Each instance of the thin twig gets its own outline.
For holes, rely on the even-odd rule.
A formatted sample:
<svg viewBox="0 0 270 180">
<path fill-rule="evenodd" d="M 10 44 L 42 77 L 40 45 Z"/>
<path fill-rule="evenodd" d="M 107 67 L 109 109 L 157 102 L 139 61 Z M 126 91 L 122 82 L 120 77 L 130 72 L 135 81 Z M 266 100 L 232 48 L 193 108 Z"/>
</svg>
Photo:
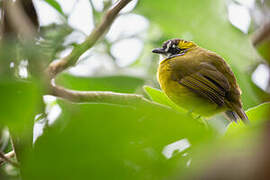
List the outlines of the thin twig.
<svg viewBox="0 0 270 180">
<path fill-rule="evenodd" d="M 264 41 L 270 38 L 270 22 L 265 23 L 261 28 L 260 28 L 256 31 L 252 37 L 252 42 L 254 46 L 256 46 L 263 42 Z"/>
<path fill-rule="evenodd" d="M 74 48 L 70 54 L 62 59 L 61 60 L 52 62 L 49 66 L 47 70 L 48 75 L 49 79 L 53 79 L 56 75 L 64 70 L 69 67 L 75 64 L 81 55 L 93 46 L 105 33 L 109 28 L 116 17 L 122 8 L 123 8 L 132 0 L 120 0 L 110 9 L 107 12 L 103 18 L 101 22 L 92 32 L 86 39 L 83 43 Z"/>
<path fill-rule="evenodd" d="M 0 159 L 0 165 L 2 162 L 6 162 L 9 163 L 14 166 L 17 167 L 19 167 L 19 164 L 18 163 L 11 160 L 11 158 L 15 156 L 15 152 L 13 149 L 12 151 L 6 154 L 4 154 L 4 153 L 0 151 L 0 157 L 1 161 Z"/>
<path fill-rule="evenodd" d="M 9 158 L 9 159 L 14 157 L 15 155 L 15 151 L 13 150 L 5 154 L 5 157 Z"/>
</svg>

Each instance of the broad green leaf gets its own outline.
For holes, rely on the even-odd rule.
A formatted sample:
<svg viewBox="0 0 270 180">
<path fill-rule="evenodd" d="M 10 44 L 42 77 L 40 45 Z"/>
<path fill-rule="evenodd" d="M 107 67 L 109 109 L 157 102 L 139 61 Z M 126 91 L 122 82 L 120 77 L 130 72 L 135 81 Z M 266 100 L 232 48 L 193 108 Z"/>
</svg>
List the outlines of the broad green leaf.
<svg viewBox="0 0 270 180">
<path fill-rule="evenodd" d="M 270 104 L 269 102 L 266 102 L 254 107 L 247 110 L 246 112 L 249 118 L 251 123 L 254 124 L 258 124 L 263 123 L 267 120 L 269 120 L 269 116 Z"/>
<path fill-rule="evenodd" d="M 65 15 L 60 5 L 57 1 L 53 0 L 45 0 L 46 2 L 56 10 L 62 15 L 65 17 Z"/>
<path fill-rule="evenodd" d="M 27 126 L 33 124 L 34 120 L 35 112 L 36 114 L 39 107 L 38 106 L 41 100 L 40 90 L 35 83 L 31 82 L 26 82 L 17 80 L 7 79 L 0 79 L 0 100 L 1 98 L 0 107 L 1 111 L 0 116 L 0 125 L 6 125 L 15 132 L 21 133 L 26 127 L 31 128 L 31 126 L 29 127 Z M 31 132 L 31 129 L 26 130 Z"/>
<path fill-rule="evenodd" d="M 249 119 L 250 123 L 250 125 L 249 126 L 245 125 L 241 122 L 237 123 L 239 124 L 233 123 L 231 123 L 228 127 L 226 134 L 233 134 L 242 133 L 255 127 L 256 126 L 262 125 L 266 120 L 269 120 L 269 117 L 270 103 L 263 103 L 246 111 L 246 113 Z"/>
<path fill-rule="evenodd" d="M 138 88 L 142 86 L 144 82 L 144 80 L 136 77 L 126 76 L 115 76 L 95 77 L 81 77 L 73 76 L 69 74 L 61 74 L 56 80 L 57 84 L 61 85 L 67 88 L 76 90 L 93 91 L 110 91 L 126 93 L 131 93 L 135 92 Z"/>
<path fill-rule="evenodd" d="M 172 110 L 158 106 L 149 105 L 129 107 L 124 106 L 97 104 L 74 104 L 63 101 L 59 101 L 62 110 L 62 114 L 58 121 L 41 136 L 36 142 L 34 152 L 29 153 L 27 160 L 27 165 L 24 166 L 23 172 L 28 180 L 67 179 L 115 179 L 119 180 L 123 179 L 147 179 L 151 180 L 166 179 L 178 172 L 179 165 L 185 167 L 189 156 L 182 157 L 183 152 L 171 154 L 172 158 L 168 159 L 163 155 L 164 147 L 179 140 L 186 138 L 194 149 L 200 144 L 212 137 L 212 133 L 186 115 L 181 115 Z M 187 148 L 188 151 L 192 149 Z"/>
<path fill-rule="evenodd" d="M 163 36 L 159 43 L 161 47 L 162 41 L 172 38 L 182 38 L 188 40 L 192 40 L 200 46 L 215 52 L 222 56 L 231 66 L 243 91 L 243 103 L 245 108 L 251 107 L 259 103 L 257 95 L 253 91 L 249 78 L 250 74 L 248 70 L 250 66 L 256 63 L 257 55 L 249 39 L 249 36 L 244 34 L 230 24 L 227 11 L 227 1 L 223 0 L 218 1 L 214 0 L 155 0 L 146 0 L 144 1 L 139 1 L 136 10 L 138 13 L 142 13 L 147 18 L 149 18 L 152 25 L 158 26 L 163 34 Z"/>
<path fill-rule="evenodd" d="M 149 86 L 144 86 L 144 89 L 153 101 L 161 104 L 169 106 L 176 110 L 180 112 L 186 113 L 187 111 L 177 105 L 173 102 L 160 90 L 153 88 Z"/>
</svg>

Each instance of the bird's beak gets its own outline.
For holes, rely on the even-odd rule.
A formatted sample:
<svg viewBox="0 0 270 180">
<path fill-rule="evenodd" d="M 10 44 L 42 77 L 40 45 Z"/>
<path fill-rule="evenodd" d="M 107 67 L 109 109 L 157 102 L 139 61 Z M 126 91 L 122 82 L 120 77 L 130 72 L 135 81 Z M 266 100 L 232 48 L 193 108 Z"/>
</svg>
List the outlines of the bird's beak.
<svg viewBox="0 0 270 180">
<path fill-rule="evenodd" d="M 154 53 L 161 54 L 165 54 L 167 52 L 162 48 L 156 48 L 151 51 Z"/>
</svg>

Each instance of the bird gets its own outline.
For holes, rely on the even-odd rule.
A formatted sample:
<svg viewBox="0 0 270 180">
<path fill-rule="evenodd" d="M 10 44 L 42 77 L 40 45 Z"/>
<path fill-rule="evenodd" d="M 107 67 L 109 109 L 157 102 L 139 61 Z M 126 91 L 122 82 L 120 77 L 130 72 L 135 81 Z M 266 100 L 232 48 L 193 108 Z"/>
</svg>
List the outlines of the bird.
<svg viewBox="0 0 270 180">
<path fill-rule="evenodd" d="M 224 112 L 230 121 L 236 122 L 240 119 L 245 123 L 249 122 L 248 118 L 243 108 L 241 97 L 241 90 L 234 74 L 230 67 L 223 58 L 214 52 L 203 48 L 194 43 L 194 42 L 176 38 L 177 39 L 171 39 L 164 42 L 161 48 L 156 48 L 151 51 L 160 55 L 162 58 L 159 64 L 157 76 L 158 76 L 158 81 L 162 90 L 167 96 L 171 100 L 177 105 L 201 116 L 210 117 L 218 113 Z"/>
</svg>

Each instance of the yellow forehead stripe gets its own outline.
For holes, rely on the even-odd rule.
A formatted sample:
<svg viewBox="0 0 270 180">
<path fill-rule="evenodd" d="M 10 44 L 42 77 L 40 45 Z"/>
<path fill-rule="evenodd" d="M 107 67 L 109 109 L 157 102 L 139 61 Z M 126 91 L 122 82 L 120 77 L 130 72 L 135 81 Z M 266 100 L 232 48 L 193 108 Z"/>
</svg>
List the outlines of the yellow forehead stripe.
<svg viewBox="0 0 270 180">
<path fill-rule="evenodd" d="M 178 47 L 182 49 L 185 49 L 190 48 L 194 46 L 197 46 L 192 42 L 190 41 L 180 40 L 178 44 Z"/>
</svg>

